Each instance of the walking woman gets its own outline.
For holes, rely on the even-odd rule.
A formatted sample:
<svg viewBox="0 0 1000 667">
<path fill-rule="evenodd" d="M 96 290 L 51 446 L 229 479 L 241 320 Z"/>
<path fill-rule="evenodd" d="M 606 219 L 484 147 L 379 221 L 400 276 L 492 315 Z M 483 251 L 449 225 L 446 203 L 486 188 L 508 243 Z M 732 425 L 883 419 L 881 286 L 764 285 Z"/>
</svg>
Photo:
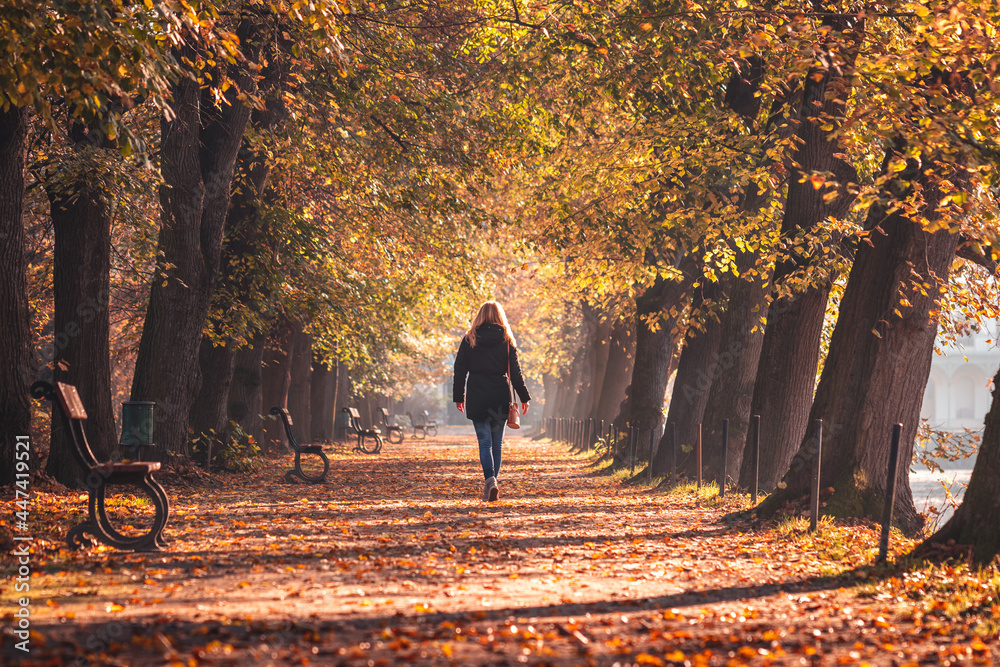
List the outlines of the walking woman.
<svg viewBox="0 0 1000 667">
<path fill-rule="evenodd" d="M 494 501 L 499 498 L 498 477 L 501 465 L 503 437 L 512 398 L 511 385 L 520 399 L 522 415 L 527 413 L 530 397 L 524 382 L 518 361 L 516 344 L 502 306 L 497 301 L 486 301 L 480 308 L 470 328 L 461 341 L 454 365 L 454 401 L 473 423 L 477 437 L 485 482 L 483 501 Z"/>
</svg>

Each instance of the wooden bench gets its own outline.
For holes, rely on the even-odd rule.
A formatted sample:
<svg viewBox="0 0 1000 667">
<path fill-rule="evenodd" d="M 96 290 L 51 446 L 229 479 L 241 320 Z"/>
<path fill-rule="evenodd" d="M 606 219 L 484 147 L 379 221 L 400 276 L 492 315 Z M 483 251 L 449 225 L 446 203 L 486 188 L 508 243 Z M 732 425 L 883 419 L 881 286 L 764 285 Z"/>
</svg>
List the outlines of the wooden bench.
<svg viewBox="0 0 1000 667">
<path fill-rule="evenodd" d="M 162 533 L 168 521 L 169 500 L 162 486 L 152 478 L 152 473 L 160 469 L 160 462 L 99 463 L 91 450 L 85 434 L 84 425 L 87 415 L 75 387 L 61 382 L 51 383 L 39 380 L 31 386 L 31 395 L 37 399 L 45 398 L 53 403 L 53 411 L 59 410 L 75 458 L 85 472 L 88 495 L 89 518 L 87 522 L 77 525 L 68 532 L 66 540 L 70 548 L 75 550 L 92 541 L 84 535 L 89 534 L 108 545 L 119 549 L 137 551 L 157 551 L 166 546 Z M 107 514 L 106 493 L 107 485 L 128 485 L 144 491 L 151 499 L 156 512 L 148 533 L 137 535 L 125 535 L 112 526 Z"/>
<path fill-rule="evenodd" d="M 375 427 L 366 429 L 362 426 L 359 411 L 352 407 L 346 407 L 342 410 L 348 414 L 350 419 L 350 429 L 358 438 L 358 443 L 353 449 L 354 452 L 373 454 L 379 454 L 383 443 L 379 429 Z M 372 445 L 365 445 L 368 440 L 374 441 Z"/>
<path fill-rule="evenodd" d="M 381 416 L 381 421 L 386 430 L 387 434 L 386 439 L 392 444 L 401 444 L 404 439 L 404 433 L 402 427 L 394 424 L 390 423 L 390 417 L 386 408 L 379 407 L 378 410 Z"/>
<path fill-rule="evenodd" d="M 411 421 L 412 428 L 414 429 L 414 437 L 418 439 L 423 439 L 429 435 L 433 437 L 437 435 L 437 423 L 429 421 L 429 412 L 425 410 L 422 413 L 422 422 L 418 423 L 411 412 L 406 413 Z"/>
<path fill-rule="evenodd" d="M 288 443 L 295 453 L 294 468 L 285 473 L 286 482 L 294 483 L 294 477 L 298 477 L 303 481 L 310 484 L 316 484 L 325 482 L 329 469 L 329 460 L 321 445 L 310 444 L 306 445 L 299 444 L 294 436 L 292 429 L 293 421 L 287 409 L 275 406 L 270 409 L 270 414 L 276 416 L 282 421 Z M 321 458 L 323 465 L 322 473 L 312 474 L 302 469 L 301 458 L 303 454 L 312 455 L 317 455 Z"/>
</svg>

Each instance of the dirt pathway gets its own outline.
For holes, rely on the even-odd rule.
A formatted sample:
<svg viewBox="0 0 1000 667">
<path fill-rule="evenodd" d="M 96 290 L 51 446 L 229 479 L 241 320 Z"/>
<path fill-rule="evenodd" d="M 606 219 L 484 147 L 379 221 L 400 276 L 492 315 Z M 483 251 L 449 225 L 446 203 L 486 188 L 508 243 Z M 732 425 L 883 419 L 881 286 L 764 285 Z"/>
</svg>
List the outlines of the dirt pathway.
<svg viewBox="0 0 1000 667">
<path fill-rule="evenodd" d="M 563 446 L 509 438 L 498 503 L 482 503 L 476 450 L 469 436 L 444 436 L 421 442 L 387 445 L 379 456 L 334 455 L 330 483 L 316 486 L 283 484 L 276 467 L 252 476 L 223 476 L 215 487 L 168 486 L 173 506 L 166 553 L 128 554 L 100 549 L 74 553 L 52 551 L 32 579 L 32 654 L 15 653 L 6 635 L 2 656 L 28 664 L 401 664 L 823 664 L 848 663 L 899 664 L 938 656 L 937 645 L 885 615 L 888 609 L 839 589 L 853 581 L 818 578 L 830 565 L 801 550 L 783 550 L 771 535 L 725 522 L 727 507 L 691 496 L 659 494 L 625 487 L 615 478 L 595 476 L 587 459 L 570 456 Z M 971 636 L 950 636 L 940 642 L 959 647 L 967 659 L 988 659 Z M 66 511 L 79 505 L 72 494 L 65 496 Z M 12 595 L 9 579 L 2 590 L 5 605 Z"/>
</svg>

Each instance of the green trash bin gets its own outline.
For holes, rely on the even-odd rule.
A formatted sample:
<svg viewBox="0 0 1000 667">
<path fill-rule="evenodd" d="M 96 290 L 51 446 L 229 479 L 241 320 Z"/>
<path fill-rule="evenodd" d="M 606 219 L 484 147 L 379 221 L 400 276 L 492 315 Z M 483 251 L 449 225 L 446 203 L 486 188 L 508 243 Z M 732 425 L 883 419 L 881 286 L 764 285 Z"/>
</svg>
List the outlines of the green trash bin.
<svg viewBox="0 0 1000 667">
<path fill-rule="evenodd" d="M 142 449 L 153 446 L 153 409 L 156 402 L 146 401 L 127 401 L 122 403 L 122 426 L 120 446 L 126 458 L 134 460 L 142 460 Z"/>
</svg>

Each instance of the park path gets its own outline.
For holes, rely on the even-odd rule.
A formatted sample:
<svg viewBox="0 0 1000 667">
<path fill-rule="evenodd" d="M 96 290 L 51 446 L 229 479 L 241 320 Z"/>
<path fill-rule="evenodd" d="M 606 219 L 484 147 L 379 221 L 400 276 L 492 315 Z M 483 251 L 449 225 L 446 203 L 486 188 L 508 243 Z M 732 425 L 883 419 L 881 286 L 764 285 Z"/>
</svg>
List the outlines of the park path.
<svg viewBox="0 0 1000 667">
<path fill-rule="evenodd" d="M 215 476 L 211 485 L 168 485 L 173 505 L 166 553 L 126 554 L 98 548 L 79 553 L 53 552 L 50 565 L 34 578 L 33 628 L 38 631 L 35 658 L 76 658 L 79 664 L 440 664 L 704 664 L 841 661 L 852 656 L 877 664 L 898 664 L 904 652 L 886 654 L 884 632 L 862 632 L 883 611 L 858 609 L 836 580 L 816 579 L 828 567 L 807 550 L 783 548 L 772 536 L 725 517 L 736 506 L 689 494 L 654 493 L 596 473 L 592 460 L 571 454 L 563 445 L 508 437 L 499 503 L 481 502 L 482 479 L 473 436 L 462 433 L 386 446 L 378 456 L 352 455 L 342 449 L 332 457 L 331 482 L 316 486 L 283 484 L 275 467 L 256 474 Z"/>
</svg>

